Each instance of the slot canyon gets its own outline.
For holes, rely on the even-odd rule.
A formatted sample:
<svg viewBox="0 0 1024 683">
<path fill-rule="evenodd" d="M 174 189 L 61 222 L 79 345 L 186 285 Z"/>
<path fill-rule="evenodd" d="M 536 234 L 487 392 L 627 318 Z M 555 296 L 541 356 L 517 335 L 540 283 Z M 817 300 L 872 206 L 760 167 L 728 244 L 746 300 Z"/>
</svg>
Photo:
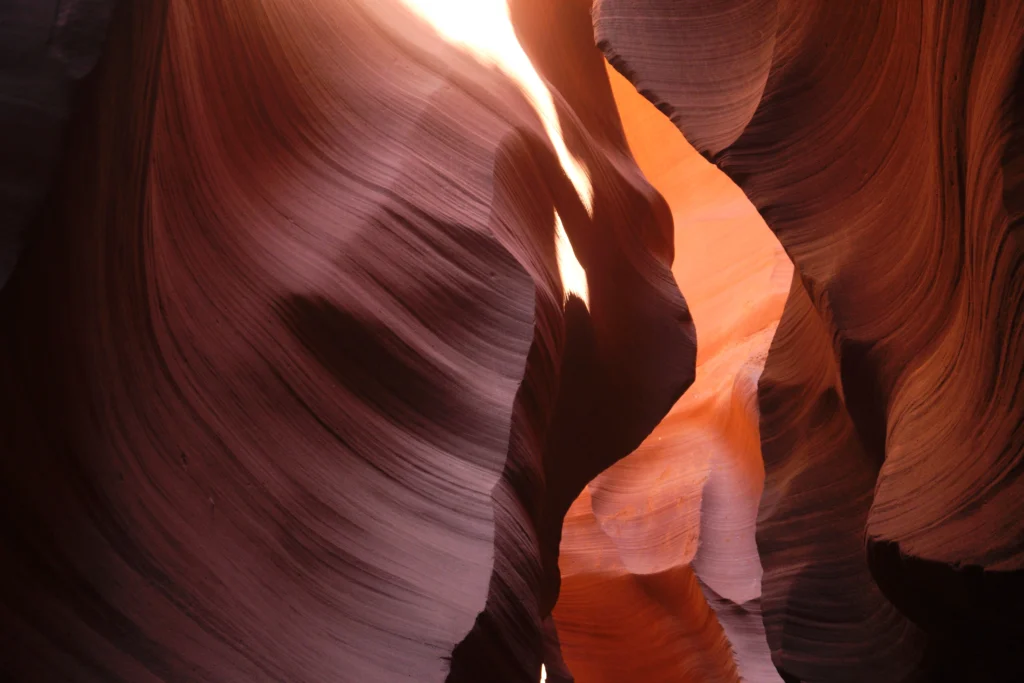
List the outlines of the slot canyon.
<svg viewBox="0 0 1024 683">
<path fill-rule="evenodd" d="M 337 683 L 1024 683 L 1024 3 L 1019 0 L 0 0 L 0 681 L 16 683 L 326 682 Z"/>
</svg>

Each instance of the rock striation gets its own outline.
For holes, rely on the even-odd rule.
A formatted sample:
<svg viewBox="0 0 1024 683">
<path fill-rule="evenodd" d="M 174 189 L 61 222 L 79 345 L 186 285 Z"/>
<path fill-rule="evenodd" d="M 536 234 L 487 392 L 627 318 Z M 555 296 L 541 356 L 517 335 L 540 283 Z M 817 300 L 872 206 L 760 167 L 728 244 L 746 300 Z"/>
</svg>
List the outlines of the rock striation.
<svg viewBox="0 0 1024 683">
<path fill-rule="evenodd" d="M 1024 403 L 1020 396 L 1024 366 L 1024 246 L 1021 229 L 1023 7 L 1018 3 L 982 2 L 844 3 L 771 0 L 598 0 L 594 13 L 596 37 L 612 64 L 671 119 L 693 145 L 741 186 L 785 248 L 796 268 L 789 298 L 759 383 L 760 434 L 766 474 L 756 541 L 764 570 L 762 608 L 772 659 L 788 681 L 1020 680 L 1024 673 L 1017 646 L 1024 634 L 1014 616 L 1024 603 Z"/>
<path fill-rule="evenodd" d="M 565 0 L 421 0 L 151 0 L 21 0 L 0 9 L 0 680 L 19 681 L 349 681 L 623 683 L 638 681 L 889 682 L 1024 680 L 1024 399 L 1024 4 L 1009 1 Z"/>
<path fill-rule="evenodd" d="M 632 152 L 642 170 L 672 209 L 677 254 L 672 271 L 687 299 L 698 333 L 697 380 L 637 450 L 596 477 L 572 506 L 563 533 L 561 564 L 564 588 L 555 612 L 565 655 L 579 681 L 696 681 L 779 680 L 770 659 L 759 607 L 761 568 L 753 536 L 764 474 L 758 437 L 757 380 L 788 292 L 793 268 L 779 244 L 741 191 L 720 171 L 700 157 L 673 126 L 620 75 L 611 70 L 613 91 Z"/>
<path fill-rule="evenodd" d="M 559 592 L 558 552 L 563 517 L 590 479 L 637 447 L 693 381 L 696 350 L 692 320 L 674 279 L 671 212 L 629 155 L 600 53 L 593 44 L 588 3 L 512 3 L 522 44 L 551 92 L 566 145 L 590 178 L 592 199 L 579 196 L 535 107 L 507 74 L 448 41 L 398 0 L 262 1 L 185 0 L 118 4 L 104 54 L 67 137 L 67 151 L 49 203 L 0 301 L 0 357 L 0 528 L 1 679 L 17 681 L 536 681 L 543 663 L 552 681 L 569 679 L 550 614 Z M 556 213 L 586 276 L 587 298 L 566 292 L 556 251 Z M 557 21 L 566 47 L 548 51 L 548 21 Z"/>
</svg>

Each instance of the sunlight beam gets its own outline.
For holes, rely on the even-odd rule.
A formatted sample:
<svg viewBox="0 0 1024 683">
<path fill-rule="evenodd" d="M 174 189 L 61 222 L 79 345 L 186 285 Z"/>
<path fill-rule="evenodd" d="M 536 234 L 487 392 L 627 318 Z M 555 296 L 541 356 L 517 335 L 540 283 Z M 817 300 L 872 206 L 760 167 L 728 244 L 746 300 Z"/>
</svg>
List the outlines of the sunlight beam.
<svg viewBox="0 0 1024 683">
<path fill-rule="evenodd" d="M 560 164 L 590 216 L 593 212 L 593 190 L 588 173 L 580 161 L 570 153 L 565 143 L 552 96 L 519 43 L 511 23 L 507 0 L 401 0 L 411 11 L 429 23 L 446 41 L 471 53 L 481 62 L 501 69 L 519 86 L 537 113 L 553 146 Z M 575 255 L 557 210 L 555 214 L 556 254 L 566 301 L 571 294 L 577 295 L 589 308 L 589 290 L 585 272 Z"/>
</svg>

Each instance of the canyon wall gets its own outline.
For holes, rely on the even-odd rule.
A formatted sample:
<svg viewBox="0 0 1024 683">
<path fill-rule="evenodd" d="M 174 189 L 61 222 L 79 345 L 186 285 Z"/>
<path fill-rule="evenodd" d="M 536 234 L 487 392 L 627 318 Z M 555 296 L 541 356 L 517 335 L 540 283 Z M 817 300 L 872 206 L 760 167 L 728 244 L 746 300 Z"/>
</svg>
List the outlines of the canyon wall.
<svg viewBox="0 0 1024 683">
<path fill-rule="evenodd" d="M 555 681 L 570 676 L 558 654 L 556 625 L 547 617 L 558 597 L 561 519 L 589 480 L 637 447 L 694 380 L 695 344 L 692 320 L 673 277 L 672 213 L 630 158 L 600 53 L 593 45 L 588 2 L 559 8 L 567 49 L 545 54 L 551 6 L 523 2 L 511 8 L 524 44 L 549 86 L 564 144 L 586 171 L 590 197 L 576 188 L 540 111 L 507 73 L 445 39 L 405 4 L 389 0 L 228 2 L 119 3 L 48 202 L 0 299 L 0 444 L 1 679 L 18 681 L 537 681 L 543 660 Z M 559 225 L 587 276 L 582 293 L 566 288 L 561 266 Z"/>
<path fill-rule="evenodd" d="M 761 570 L 753 531 L 764 477 L 758 435 L 757 380 L 789 289 L 793 269 L 781 247 L 743 193 L 724 174 L 699 156 L 668 120 L 612 70 L 613 91 L 631 149 L 642 171 L 667 200 L 673 215 L 676 256 L 672 272 L 685 294 L 698 332 L 697 380 L 637 451 L 596 477 L 572 506 L 563 531 L 561 562 L 563 589 L 555 613 L 565 656 L 580 683 L 632 681 L 776 681 L 759 612 Z"/>
<path fill-rule="evenodd" d="M 679 681 L 1021 681 L 1024 596 L 1024 68 L 1024 7 L 1019 2 L 756 0 L 509 0 L 509 32 L 541 99 L 508 64 L 447 33 L 411 0 L 180 0 L 114 4 L 100 0 L 28 0 L 0 9 L 1 122 L 0 346 L 0 679 L 18 681 L 537 681 L 595 683 Z M 456 27 L 482 34 L 488 14 L 471 15 Z"/>
<path fill-rule="evenodd" d="M 1016 644 L 1024 640 L 1017 614 L 1024 604 L 1024 403 L 1020 395 L 1024 373 L 1021 178 L 1023 5 L 997 2 L 829 2 L 773 0 L 599 0 L 594 11 L 596 38 L 612 64 L 677 125 L 694 147 L 737 182 L 778 237 L 796 267 L 790 295 L 759 383 L 760 433 L 766 476 L 757 524 L 757 544 L 764 570 L 762 608 L 772 658 L 787 681 L 1019 680 L 1023 673 Z"/>
</svg>

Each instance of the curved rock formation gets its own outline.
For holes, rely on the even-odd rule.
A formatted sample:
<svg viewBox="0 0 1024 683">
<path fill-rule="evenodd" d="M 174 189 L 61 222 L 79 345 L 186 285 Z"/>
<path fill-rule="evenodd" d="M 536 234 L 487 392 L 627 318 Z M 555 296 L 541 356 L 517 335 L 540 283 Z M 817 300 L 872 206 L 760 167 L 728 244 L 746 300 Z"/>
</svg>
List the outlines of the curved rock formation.
<svg viewBox="0 0 1024 683">
<path fill-rule="evenodd" d="M 573 500 L 597 474 L 636 448 L 693 380 L 694 346 L 689 311 L 672 300 L 660 302 L 666 291 L 679 292 L 667 267 L 672 261 L 671 217 L 663 201 L 640 172 L 632 159 L 617 115 L 602 56 L 593 43 L 588 1 L 553 3 L 542 0 L 514 0 L 508 6 L 521 46 L 558 100 L 558 112 L 567 143 L 588 170 L 594 189 L 592 230 L 572 233 L 573 245 L 587 271 L 590 294 L 589 314 L 577 300 L 566 306 L 565 347 L 557 399 L 543 449 L 544 495 L 537 518 L 538 540 L 545 574 L 539 606 L 540 615 L 550 614 L 559 594 L 559 549 L 562 539 L 562 521 Z M 486 609 L 453 658 L 451 680 L 527 680 L 522 662 L 530 662 L 532 625 L 520 611 L 525 593 L 501 586 L 507 580 L 496 571 Z M 529 558 L 527 539 L 518 528 L 514 532 L 520 543 L 507 551 L 522 564 Z M 499 556 L 505 547 L 500 539 L 495 548 Z M 563 38 L 557 42 L 549 40 L 552 33 Z"/>
<path fill-rule="evenodd" d="M 679 132 L 614 71 L 610 78 L 631 149 L 644 173 L 667 200 L 673 214 L 677 255 L 672 271 L 686 295 L 698 332 L 697 380 L 639 449 L 595 478 L 571 509 L 562 539 L 563 594 L 555 610 L 566 658 L 579 681 L 695 681 L 778 680 L 768 654 L 759 605 L 761 570 L 753 537 L 763 477 L 757 427 L 756 386 L 761 367 L 784 303 L 793 266 L 743 193 L 683 140 Z"/>
<path fill-rule="evenodd" d="M 0 300 L 0 325 L 1 563 L 0 679 L 20 681 L 535 681 L 544 658 L 553 681 L 569 675 L 558 659 L 550 613 L 558 594 L 558 550 L 563 515 L 589 480 L 638 446 L 694 379 L 693 323 L 672 276 L 671 215 L 631 159 L 614 108 L 588 108 L 594 98 L 612 104 L 607 75 L 591 36 L 588 4 L 517 3 L 512 9 L 525 48 L 550 86 L 567 147 L 588 172 L 593 201 L 580 197 L 533 105 L 508 75 L 451 44 L 397 0 L 185 1 L 120 4 L 82 119 L 75 123 L 53 204 Z M 556 252 L 556 213 L 586 274 L 587 302 L 564 291 Z M 540 28 L 553 11 L 579 49 L 545 53 Z"/>
<path fill-rule="evenodd" d="M 188 0 L 120 3 L 51 196 L 41 212 L 76 83 L 93 68 L 113 3 L 103 0 L 31 0 L 0 8 L 0 167 L 0 446 L 0 679 L 18 681 L 393 681 L 607 683 L 642 681 L 1022 681 L 1024 589 L 1024 5 L 1007 1 L 596 0 L 536 0 L 508 0 L 508 17 L 485 3 L 406 0 Z M 11 275 L 26 225 L 32 236 Z"/>
<path fill-rule="evenodd" d="M 764 568 L 764 617 L 774 661 L 791 681 L 983 680 L 1013 681 L 1024 675 L 1016 645 L 1024 636 L 1013 615 L 1024 605 L 1024 401 L 1019 400 L 1024 369 L 1021 213 L 1021 55 L 1024 44 L 1024 5 L 998 2 L 792 2 L 781 0 L 599 0 L 595 9 L 596 36 L 612 63 L 669 116 L 695 146 L 739 184 L 785 247 L 798 272 L 760 383 L 761 435 L 767 477 L 758 523 L 758 544 Z"/>
<path fill-rule="evenodd" d="M 701 593 L 701 588 L 692 568 L 681 562 L 677 566 L 655 574 L 634 573 L 623 564 L 620 553 L 607 533 L 597 524 L 589 492 L 583 492 L 566 517 L 560 564 L 563 576 L 562 592 L 555 612 L 563 654 L 578 683 L 618 683 L 630 679 L 666 683 L 673 681 L 739 681 L 737 671 L 725 634 Z"/>
</svg>

